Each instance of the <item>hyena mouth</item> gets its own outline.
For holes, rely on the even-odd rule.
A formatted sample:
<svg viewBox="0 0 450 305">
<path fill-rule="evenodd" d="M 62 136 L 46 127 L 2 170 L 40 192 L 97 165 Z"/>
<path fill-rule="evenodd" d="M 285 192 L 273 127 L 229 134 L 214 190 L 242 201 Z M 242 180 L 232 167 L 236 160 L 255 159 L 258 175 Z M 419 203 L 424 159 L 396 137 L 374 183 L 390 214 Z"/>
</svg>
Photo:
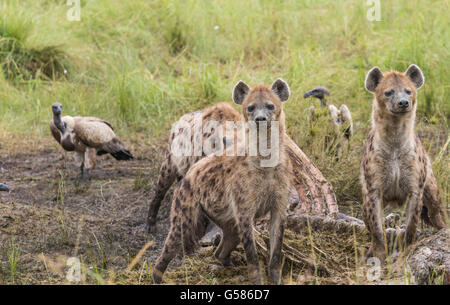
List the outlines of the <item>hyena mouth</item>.
<svg viewBox="0 0 450 305">
<path fill-rule="evenodd" d="M 272 126 L 272 122 L 270 121 L 255 121 L 257 130 L 264 129 L 262 130 L 267 129 L 271 129 Z"/>
<path fill-rule="evenodd" d="M 411 109 L 407 109 L 407 110 L 396 111 L 392 111 L 392 109 L 390 112 L 395 115 L 403 115 L 411 112 Z"/>
</svg>

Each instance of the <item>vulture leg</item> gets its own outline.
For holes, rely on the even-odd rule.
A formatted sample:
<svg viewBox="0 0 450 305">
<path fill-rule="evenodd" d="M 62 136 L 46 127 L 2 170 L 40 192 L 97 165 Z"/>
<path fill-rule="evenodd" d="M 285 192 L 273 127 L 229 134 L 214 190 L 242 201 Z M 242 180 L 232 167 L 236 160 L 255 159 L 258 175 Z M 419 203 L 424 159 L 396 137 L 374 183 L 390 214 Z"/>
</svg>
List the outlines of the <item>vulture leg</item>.
<svg viewBox="0 0 450 305">
<path fill-rule="evenodd" d="M 83 163 L 80 168 L 81 169 L 80 180 L 83 181 L 88 181 L 90 178 L 89 174 L 89 170 L 84 167 L 84 163 Z"/>
<path fill-rule="evenodd" d="M 90 179 L 89 170 L 95 168 L 96 154 L 97 154 L 96 149 L 92 148 L 87 148 L 84 154 L 84 160 L 81 167 L 81 179 L 82 181 L 86 181 Z"/>
<path fill-rule="evenodd" d="M 80 175 L 79 179 L 82 180 L 83 180 L 84 172 L 84 158 L 85 154 L 84 152 L 76 151 L 74 155 L 74 157 L 75 165 L 79 167 L 80 169 Z"/>
</svg>

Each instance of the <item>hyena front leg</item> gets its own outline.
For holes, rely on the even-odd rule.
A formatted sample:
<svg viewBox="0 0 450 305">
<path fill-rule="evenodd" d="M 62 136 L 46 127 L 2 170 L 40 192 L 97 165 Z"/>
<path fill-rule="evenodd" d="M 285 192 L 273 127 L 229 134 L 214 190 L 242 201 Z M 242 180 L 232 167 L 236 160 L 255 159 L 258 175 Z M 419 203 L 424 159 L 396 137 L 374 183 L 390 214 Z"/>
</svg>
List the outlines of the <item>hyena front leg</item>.
<svg viewBox="0 0 450 305">
<path fill-rule="evenodd" d="M 147 226 L 148 232 L 154 231 L 157 218 L 157 215 L 162 201 L 166 193 L 176 179 L 180 179 L 177 174 L 177 170 L 175 168 L 172 163 L 170 152 L 167 152 L 165 159 L 161 166 L 153 199 L 150 204 L 148 213 L 147 222 Z"/>
<path fill-rule="evenodd" d="M 259 260 L 255 241 L 253 231 L 253 218 L 248 215 L 245 211 L 240 211 L 238 217 L 238 223 L 240 234 L 240 238 L 245 250 L 250 280 L 251 280 L 253 284 L 262 284 L 261 274 L 259 268 Z"/>
<path fill-rule="evenodd" d="M 385 261 L 387 251 L 386 251 L 384 234 L 383 227 L 382 205 L 381 198 L 381 192 L 377 189 L 372 189 L 363 195 L 363 212 L 364 220 L 369 231 L 371 235 L 372 244 L 369 250 L 366 255 L 366 259 L 374 256 L 380 259 L 382 265 Z"/>
<path fill-rule="evenodd" d="M 276 209 L 271 212 L 270 233 L 270 248 L 269 271 L 269 276 L 273 284 L 282 284 L 282 277 L 280 271 L 281 262 L 282 256 L 281 250 L 282 250 L 283 237 L 284 233 L 285 213 Z"/>
<path fill-rule="evenodd" d="M 411 192 L 408 197 L 406 217 L 406 228 L 402 242 L 405 247 L 412 244 L 415 241 L 417 232 L 417 226 L 422 208 L 423 188 L 416 192 Z"/>
</svg>

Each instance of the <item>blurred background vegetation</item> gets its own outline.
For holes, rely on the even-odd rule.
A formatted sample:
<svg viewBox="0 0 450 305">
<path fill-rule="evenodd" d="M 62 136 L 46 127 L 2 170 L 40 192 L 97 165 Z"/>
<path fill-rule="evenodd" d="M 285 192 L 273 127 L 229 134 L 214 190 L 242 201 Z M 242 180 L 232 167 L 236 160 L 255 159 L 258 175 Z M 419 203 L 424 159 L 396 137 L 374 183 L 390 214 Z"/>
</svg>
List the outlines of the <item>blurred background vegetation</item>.
<svg viewBox="0 0 450 305">
<path fill-rule="evenodd" d="M 149 144 L 167 137 L 171 124 L 184 113 L 222 101 L 231 101 L 231 88 L 240 79 L 252 85 L 262 82 L 269 84 L 278 77 L 284 78 L 291 86 L 292 96 L 285 106 L 289 134 L 315 162 L 333 184 L 341 205 L 353 208 L 352 202 L 360 202 L 359 169 L 361 147 L 369 129 L 372 97 L 363 87 L 364 76 L 372 66 L 377 65 L 384 71 L 392 69 L 403 71 L 412 63 L 420 65 L 427 80 L 419 93 L 418 128 L 431 155 L 443 194 L 444 203 L 448 205 L 449 172 L 448 151 L 442 148 L 448 140 L 448 121 L 450 117 L 449 74 L 449 1 L 381 0 L 381 21 L 369 22 L 366 17 L 369 7 L 364 0 L 244 1 L 197 1 L 141 0 L 127 1 L 113 0 L 81 1 L 81 20 L 71 22 L 65 17 L 69 8 L 64 0 L 1 0 L 0 8 L 0 136 L 8 134 L 49 139 L 48 122 L 51 118 L 51 104 L 57 100 L 63 104 L 65 114 L 99 116 L 111 122 L 120 136 L 133 138 L 137 134 L 145 134 Z M 306 115 L 308 106 L 319 102 L 303 99 L 303 92 L 320 84 L 331 90 L 330 104 L 347 104 L 353 116 L 355 135 L 352 139 L 350 152 L 338 163 L 324 152 L 322 139 L 311 139 L 307 126 Z"/>
</svg>

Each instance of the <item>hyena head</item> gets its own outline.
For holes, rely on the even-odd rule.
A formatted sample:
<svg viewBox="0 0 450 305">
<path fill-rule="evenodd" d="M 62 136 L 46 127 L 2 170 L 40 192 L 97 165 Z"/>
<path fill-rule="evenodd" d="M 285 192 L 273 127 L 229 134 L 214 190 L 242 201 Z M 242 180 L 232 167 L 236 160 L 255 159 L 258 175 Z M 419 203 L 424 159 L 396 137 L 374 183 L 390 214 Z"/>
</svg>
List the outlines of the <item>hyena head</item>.
<svg viewBox="0 0 450 305">
<path fill-rule="evenodd" d="M 233 92 L 233 99 L 236 104 L 242 105 L 242 112 L 246 121 L 266 122 L 269 127 L 271 121 L 280 121 L 280 118 L 283 112 L 282 106 L 283 102 L 287 101 L 290 94 L 290 90 L 288 84 L 280 78 L 274 82 L 270 88 L 265 85 L 261 84 L 251 88 L 242 81 L 239 81 L 235 86 Z"/>
<path fill-rule="evenodd" d="M 376 96 L 377 109 L 381 112 L 395 117 L 412 115 L 415 112 L 417 104 L 417 89 L 421 88 L 424 82 L 424 77 L 420 68 L 412 63 L 404 73 L 394 71 L 383 74 L 379 68 L 377 67 L 372 68 L 368 73 L 365 80 L 365 88 Z"/>
</svg>

